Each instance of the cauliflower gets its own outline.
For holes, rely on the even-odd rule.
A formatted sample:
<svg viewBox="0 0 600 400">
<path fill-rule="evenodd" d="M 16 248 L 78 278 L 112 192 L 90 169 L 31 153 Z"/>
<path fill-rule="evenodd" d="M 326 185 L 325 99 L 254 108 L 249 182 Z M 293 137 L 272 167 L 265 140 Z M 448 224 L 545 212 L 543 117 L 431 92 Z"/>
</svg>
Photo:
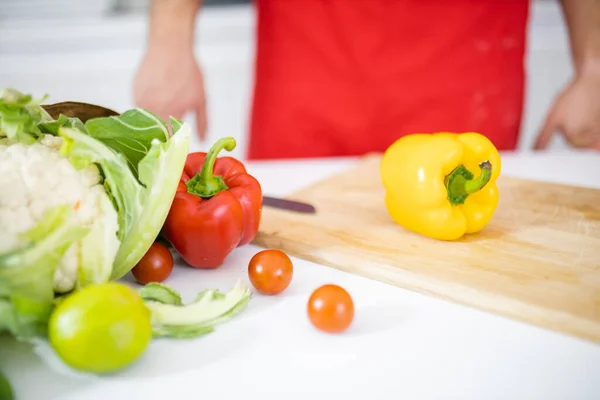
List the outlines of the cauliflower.
<svg viewBox="0 0 600 400">
<path fill-rule="evenodd" d="M 90 118 L 84 123 L 79 119 L 60 115 L 56 120 L 47 113 L 38 100 L 11 89 L 0 92 L 0 333 L 7 330 L 20 338 L 45 335 L 47 320 L 57 298 L 87 285 L 119 279 L 129 272 L 144 255 L 158 235 L 168 213 L 178 185 L 189 149 L 191 131 L 188 125 L 171 118 L 172 135 L 164 120 L 142 109 L 129 110 L 119 116 Z"/>
<path fill-rule="evenodd" d="M 77 171 L 66 157 L 61 156 L 59 152 L 63 139 L 47 134 L 38 142 L 28 145 L 17 143 L 10 145 L 0 145 L 0 254 L 19 247 L 22 241 L 21 235 L 39 224 L 47 211 L 53 207 L 63 204 L 69 204 L 75 212 L 75 217 L 78 224 L 89 229 L 86 234 L 98 238 L 99 229 L 106 228 L 104 239 L 105 253 L 101 260 L 91 260 L 91 264 L 103 261 L 106 265 L 87 268 L 91 271 L 104 271 L 91 278 L 91 282 L 102 282 L 108 280 L 114 259 L 119 246 L 117 213 L 110 203 L 110 199 L 103 187 L 99 170 L 95 164 L 91 164 Z M 74 242 L 66 251 L 54 273 L 53 289 L 57 292 L 62 293 L 70 291 L 74 288 L 86 247 L 88 241 L 84 235 L 81 240 Z"/>
</svg>

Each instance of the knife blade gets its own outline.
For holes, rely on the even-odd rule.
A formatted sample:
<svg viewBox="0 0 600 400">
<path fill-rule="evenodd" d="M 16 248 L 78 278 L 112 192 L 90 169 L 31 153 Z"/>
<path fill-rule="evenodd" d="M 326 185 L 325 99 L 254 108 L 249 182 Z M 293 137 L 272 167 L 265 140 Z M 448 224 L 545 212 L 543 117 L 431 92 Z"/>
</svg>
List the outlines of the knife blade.
<svg viewBox="0 0 600 400">
<path fill-rule="evenodd" d="M 263 195 L 263 205 L 271 207 L 285 210 L 295 212 L 304 213 L 308 213 L 312 214 L 316 212 L 316 210 L 314 206 L 310 204 L 297 201 L 279 198 L 268 196 Z"/>
</svg>

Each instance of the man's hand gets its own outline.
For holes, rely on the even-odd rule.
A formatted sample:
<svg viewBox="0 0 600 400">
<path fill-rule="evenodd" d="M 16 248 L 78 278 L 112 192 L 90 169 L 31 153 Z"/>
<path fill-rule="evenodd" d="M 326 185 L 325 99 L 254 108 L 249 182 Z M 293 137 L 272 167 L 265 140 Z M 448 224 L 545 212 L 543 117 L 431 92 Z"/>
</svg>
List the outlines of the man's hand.
<svg viewBox="0 0 600 400">
<path fill-rule="evenodd" d="M 149 48 L 136 75 L 134 83 L 134 97 L 136 105 L 159 115 L 163 119 L 168 120 L 169 115 L 181 120 L 186 112 L 191 111 L 195 113 L 197 128 L 200 139 L 204 140 L 206 132 L 206 104 L 203 77 L 193 53 L 186 50 L 161 49 Z"/>
<path fill-rule="evenodd" d="M 561 92 L 550 109 L 545 122 L 535 142 L 535 149 L 543 149 L 547 147 L 553 135 L 558 132 L 562 133 L 570 146 L 578 148 L 592 148 L 600 150 L 600 70 L 581 74 Z"/>
<path fill-rule="evenodd" d="M 204 141 L 206 130 L 206 106 L 203 76 L 194 55 L 194 33 L 197 14 L 202 4 L 202 0 L 152 0 L 149 25 L 149 42 L 148 49 L 136 74 L 134 82 L 134 100 L 137 106 L 148 110 L 167 120 L 170 115 L 181 120 L 189 110 L 195 113 L 199 138 Z"/>
<path fill-rule="evenodd" d="M 570 45 L 575 74 L 575 78 L 559 95 L 550 109 L 543 127 L 536 140 L 534 148 L 539 149 L 546 148 L 553 134 L 560 131 L 571 146 L 579 148 L 595 148 L 600 150 L 600 0 L 561 0 L 560 2 L 569 32 Z"/>
</svg>

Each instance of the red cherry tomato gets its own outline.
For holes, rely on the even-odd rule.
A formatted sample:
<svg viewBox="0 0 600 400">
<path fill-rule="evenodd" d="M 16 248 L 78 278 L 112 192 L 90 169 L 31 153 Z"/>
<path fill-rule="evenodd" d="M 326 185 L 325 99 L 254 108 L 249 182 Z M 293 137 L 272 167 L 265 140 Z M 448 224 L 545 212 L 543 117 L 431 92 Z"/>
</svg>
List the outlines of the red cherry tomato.
<svg viewBox="0 0 600 400">
<path fill-rule="evenodd" d="M 283 252 L 279 250 L 264 250 L 255 254 L 249 262 L 248 270 L 249 278 L 252 284 L 260 293 L 270 295 L 277 294 L 288 288 L 293 276 L 293 265 L 291 259 Z"/>
<path fill-rule="evenodd" d="M 339 286 L 331 284 L 327 284 L 316 289 L 309 298 L 307 309 L 309 319 L 316 328 L 325 332 L 332 333 L 339 333 L 347 329 L 350 325 L 354 317 L 354 306 L 353 301 L 348 292 Z"/>
<path fill-rule="evenodd" d="M 146 284 L 152 282 L 162 282 L 168 278 L 172 271 L 174 262 L 172 255 L 168 248 L 160 242 L 154 242 L 147 252 L 132 270 L 132 273 L 137 282 L 141 284 Z"/>
</svg>

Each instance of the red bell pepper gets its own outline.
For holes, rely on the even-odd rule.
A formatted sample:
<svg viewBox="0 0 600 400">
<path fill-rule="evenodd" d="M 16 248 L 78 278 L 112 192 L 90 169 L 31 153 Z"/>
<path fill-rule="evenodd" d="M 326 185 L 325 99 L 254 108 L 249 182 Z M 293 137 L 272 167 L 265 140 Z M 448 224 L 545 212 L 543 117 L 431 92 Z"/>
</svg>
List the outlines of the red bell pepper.
<svg viewBox="0 0 600 400">
<path fill-rule="evenodd" d="M 171 244 L 186 263 L 195 268 L 216 268 L 223 264 L 228 255 L 237 247 L 250 243 L 256 236 L 259 226 L 262 209 L 262 190 L 258 181 L 248 173 L 241 162 L 231 157 L 216 157 L 223 148 L 231 152 L 236 146 L 235 138 L 228 137 L 217 141 L 207 153 L 197 152 L 188 154 L 182 177 L 161 233 Z"/>
</svg>

